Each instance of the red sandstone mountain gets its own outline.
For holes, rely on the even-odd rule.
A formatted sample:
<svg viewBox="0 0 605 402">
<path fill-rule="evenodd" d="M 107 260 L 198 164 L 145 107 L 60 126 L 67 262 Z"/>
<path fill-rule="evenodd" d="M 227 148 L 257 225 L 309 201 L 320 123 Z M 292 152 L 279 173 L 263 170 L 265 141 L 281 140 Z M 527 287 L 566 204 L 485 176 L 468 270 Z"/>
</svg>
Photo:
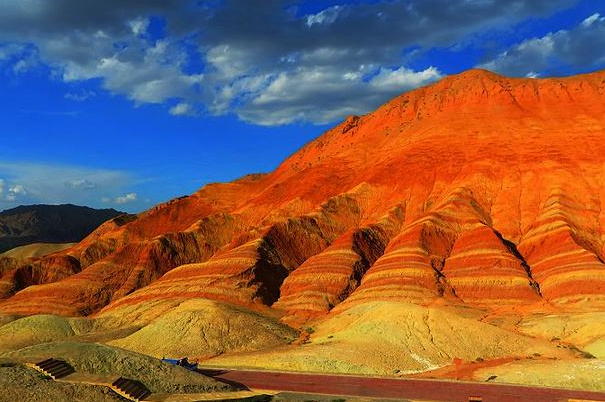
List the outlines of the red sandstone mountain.
<svg viewBox="0 0 605 402">
<path fill-rule="evenodd" d="M 398 300 L 425 304 L 442 298 L 475 306 L 542 303 L 567 304 L 585 302 L 598 303 L 605 300 L 605 140 L 605 72 L 558 79 L 513 79 L 474 69 L 397 97 L 367 116 L 351 117 L 301 149 L 271 174 L 247 176 L 231 183 L 208 185 L 193 195 L 166 203 L 132 218 L 118 218 L 108 222 L 76 246 L 23 267 L 0 272 L 0 313 L 86 315 L 161 299 L 202 297 L 263 309 L 268 306 L 285 311 L 286 319 L 318 317 L 335 308 L 337 312 L 368 300 Z"/>
</svg>

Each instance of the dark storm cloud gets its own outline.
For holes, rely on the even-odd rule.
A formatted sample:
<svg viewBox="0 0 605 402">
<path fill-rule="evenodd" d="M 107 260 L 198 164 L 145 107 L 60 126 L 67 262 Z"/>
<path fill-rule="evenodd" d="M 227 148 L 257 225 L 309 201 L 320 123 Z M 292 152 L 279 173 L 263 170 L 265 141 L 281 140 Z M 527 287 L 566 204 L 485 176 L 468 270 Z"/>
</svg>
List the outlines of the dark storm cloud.
<svg viewBox="0 0 605 402">
<path fill-rule="evenodd" d="M 313 15 L 295 16 L 295 8 L 300 2 L 240 0 L 228 0 L 218 8 L 208 23 L 203 45 L 207 47 L 222 43 L 248 50 L 261 65 L 275 61 L 286 55 L 301 52 L 309 53 L 322 48 L 334 48 L 348 51 L 349 58 L 361 57 L 367 60 L 399 60 L 402 48 L 412 46 L 451 46 L 473 33 L 488 29 L 499 29 L 506 28 L 527 18 L 545 16 L 572 5 L 577 1 L 569 0 L 505 1 L 497 0 L 444 0 L 394 1 L 371 4 L 334 6 Z"/>
<path fill-rule="evenodd" d="M 188 2 L 176 0 L 102 0 L 9 0 L 1 2 L 0 9 L 0 33 L 9 35 L 22 36 L 44 34 L 62 34 L 69 33 L 75 30 L 88 31 L 102 31 L 124 34 L 128 29 L 127 22 L 136 17 L 154 15 L 163 15 L 174 16 L 174 10 L 182 9 Z M 178 18 L 183 18 L 184 14 L 180 14 Z"/>
<path fill-rule="evenodd" d="M 389 1 L 332 6 L 311 14 L 304 12 L 304 2 L 291 0 L 231 0 L 206 2 L 178 0 L 11 0 L 0 3 L 0 43 L 27 45 L 33 43 L 36 48 L 28 63 L 22 63 L 21 71 L 35 65 L 33 57 L 50 66 L 67 82 L 101 77 L 106 90 L 127 96 L 137 103 L 159 103 L 176 100 L 169 109 L 176 116 L 194 116 L 201 109 L 214 114 L 235 113 L 242 119 L 259 124 L 282 124 L 294 121 L 328 122 L 350 113 L 363 113 L 401 92 L 438 79 L 441 73 L 431 66 L 417 72 L 404 67 L 410 54 L 403 53 L 406 48 L 450 47 L 472 39 L 474 35 L 489 30 L 505 30 L 530 17 L 546 16 L 575 4 L 575 0 L 447 0 Z M 146 36 L 150 16 L 162 16 L 167 24 L 167 37 L 151 39 Z M 577 44 L 570 42 L 566 46 L 561 40 L 561 52 L 573 53 Z M 196 74 L 186 67 L 193 63 L 202 67 Z"/>
<path fill-rule="evenodd" d="M 540 17 L 572 5 L 577 1 L 567 0 L 505 1 L 497 0 L 445 0 L 393 1 L 380 3 L 333 6 L 314 15 L 298 18 L 292 10 L 299 2 L 242 0 L 228 0 L 218 8 L 209 23 L 209 38 L 211 42 L 219 42 L 226 39 L 235 44 L 260 44 L 273 49 L 278 53 L 294 49 L 307 50 L 319 47 L 354 47 L 365 48 L 392 44 L 403 45 L 446 46 L 452 44 L 461 37 L 482 28 L 498 28 L 518 22 L 530 17 Z"/>
<path fill-rule="evenodd" d="M 203 17 L 204 9 L 197 9 L 197 14 L 183 12 L 191 8 L 190 2 L 175 0 L 102 0 L 8 0 L 0 3 L 0 42 L 32 42 L 46 52 L 43 56 L 49 57 L 52 61 L 82 63 L 98 60 L 100 56 L 113 54 L 113 44 L 128 40 L 132 34 L 132 25 L 135 20 L 155 15 L 159 15 L 178 21 L 180 25 L 193 26 L 192 21 Z"/>
</svg>

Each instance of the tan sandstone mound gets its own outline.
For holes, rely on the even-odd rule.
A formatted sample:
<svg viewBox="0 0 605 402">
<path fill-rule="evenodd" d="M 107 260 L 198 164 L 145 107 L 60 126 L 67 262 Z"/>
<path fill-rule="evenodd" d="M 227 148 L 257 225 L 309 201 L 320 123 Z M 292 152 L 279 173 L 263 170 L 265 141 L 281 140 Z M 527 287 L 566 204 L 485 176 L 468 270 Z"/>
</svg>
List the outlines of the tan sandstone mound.
<svg viewBox="0 0 605 402">
<path fill-rule="evenodd" d="M 204 359 L 225 353 L 269 349 L 289 343 L 298 336 L 296 332 L 283 324 L 259 314 L 203 299 L 186 300 L 164 311 L 160 317 L 151 321 L 136 332 L 124 338 L 108 342 L 112 345 L 157 357 L 166 357 L 179 358 L 186 355 L 191 359 Z M 140 306 L 136 308 L 123 308 L 113 312 L 106 319 L 116 314 L 125 319 L 145 313 L 145 308 Z"/>
<path fill-rule="evenodd" d="M 35 315 L 14 320 L 3 325 L 0 325 L 0 352 L 19 349 L 28 346 L 62 340 L 91 331 L 93 321 L 85 318 L 67 318 L 58 316 L 46 315 Z"/>
</svg>

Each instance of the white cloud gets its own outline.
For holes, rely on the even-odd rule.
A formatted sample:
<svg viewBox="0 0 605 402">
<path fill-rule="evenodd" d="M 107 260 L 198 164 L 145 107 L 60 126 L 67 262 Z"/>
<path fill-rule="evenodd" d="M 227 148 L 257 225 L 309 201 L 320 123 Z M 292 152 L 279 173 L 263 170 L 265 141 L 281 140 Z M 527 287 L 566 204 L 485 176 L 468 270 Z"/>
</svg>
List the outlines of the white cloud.
<svg viewBox="0 0 605 402">
<path fill-rule="evenodd" d="M 198 74 L 185 75 L 181 70 L 184 54 L 171 48 L 166 42 L 160 41 L 152 47 L 145 49 L 142 54 L 124 55 L 117 53 L 102 58 L 95 63 L 90 65 L 69 64 L 64 68 L 63 79 L 68 82 L 86 80 L 96 78 L 103 78 L 105 88 L 112 92 L 125 95 L 137 103 L 161 103 L 171 98 L 180 98 L 193 97 L 197 91 L 196 86 L 202 83 L 204 75 Z"/>
<path fill-rule="evenodd" d="M 39 56 L 37 51 L 34 47 L 18 43 L 13 43 L 1 44 L 0 42 L 0 63 L 4 63 L 9 65 L 12 72 L 16 74 L 20 74 L 31 70 L 39 64 Z"/>
<path fill-rule="evenodd" d="M 220 79 L 224 79 L 229 80 L 246 74 L 250 68 L 250 64 L 253 60 L 252 55 L 245 49 L 225 44 L 211 47 L 206 53 L 205 58 L 208 63 L 216 69 Z"/>
<path fill-rule="evenodd" d="M 99 204 L 99 199 L 106 193 L 120 193 L 137 183 L 137 179 L 129 173 L 121 171 L 104 169 L 95 169 L 87 167 L 53 164 L 33 163 L 21 161 L 15 161 L 9 162 L 4 160 L 0 162 L 0 190 L 0 209 L 14 207 L 16 202 L 52 204 L 71 203 L 94 206 Z"/>
<path fill-rule="evenodd" d="M 433 82 L 443 76 L 434 66 L 418 72 L 403 67 L 393 70 L 381 68 L 369 79 L 362 73 L 367 72 L 369 66 L 363 65 L 357 70 L 343 74 L 339 68 L 328 67 L 300 68 L 291 73 L 281 73 L 257 92 L 253 99 L 238 110 L 240 117 L 257 124 L 270 125 L 286 124 L 298 121 L 309 121 L 324 123 L 340 119 L 347 115 L 365 113 L 375 108 L 388 99 L 410 89 Z M 318 103 L 325 107 L 318 108 Z"/>
<path fill-rule="evenodd" d="M 77 189 L 89 190 L 94 189 L 98 187 L 96 183 L 94 183 L 86 179 L 77 179 L 66 182 L 65 185 L 70 188 Z"/>
<path fill-rule="evenodd" d="M 133 202 L 137 200 L 137 194 L 135 193 L 128 193 L 124 195 L 117 197 L 114 202 L 117 204 L 124 204 Z"/>
<path fill-rule="evenodd" d="M 173 106 L 169 111 L 169 113 L 174 116 L 196 116 L 198 113 L 192 105 L 188 103 L 182 102 L 181 102 Z"/>
<path fill-rule="evenodd" d="M 129 22 L 129 25 L 131 29 L 133 34 L 137 36 L 144 34 L 147 30 L 149 25 L 149 19 L 147 18 L 137 18 Z"/>
<path fill-rule="evenodd" d="M 80 90 L 82 91 L 74 92 L 70 92 L 65 94 L 64 97 L 66 99 L 78 102 L 81 102 L 86 100 L 97 95 L 94 91 L 86 90 Z"/>
<path fill-rule="evenodd" d="M 407 68 L 403 67 L 393 70 L 381 68 L 378 74 L 370 80 L 370 85 L 376 89 L 386 90 L 390 90 L 394 89 L 400 91 L 409 90 L 407 89 L 415 88 L 440 79 L 442 75 L 437 68 L 431 66 L 424 70 L 417 72 Z"/>
<path fill-rule="evenodd" d="M 554 44 L 552 33 L 544 37 L 529 39 L 503 52 L 496 58 L 479 66 L 488 70 L 516 76 L 527 76 L 528 74 L 539 75 L 538 71 L 540 71 L 548 67 L 549 63 L 548 59 L 553 52 Z"/>
<path fill-rule="evenodd" d="M 27 192 L 24 186 L 19 184 L 18 184 L 10 187 L 8 191 L 13 193 L 16 194 L 26 194 Z"/>
<path fill-rule="evenodd" d="M 13 202 L 20 198 L 26 196 L 28 192 L 24 185 L 18 184 L 8 184 L 6 180 L 0 178 L 0 197 L 4 200 L 9 202 Z M 4 194 L 6 190 L 6 195 Z"/>
<path fill-rule="evenodd" d="M 495 58 L 478 66 L 508 75 L 533 77 L 557 73 L 557 66 L 587 70 L 601 68 L 605 65 L 605 18 L 596 13 L 586 18 L 578 25 L 572 29 L 553 32 L 539 38 L 531 38 L 513 46 L 500 54 Z"/>
<path fill-rule="evenodd" d="M 338 17 L 343 7 L 337 5 L 328 8 L 318 13 L 309 15 L 306 18 L 306 24 L 309 28 L 316 24 L 318 25 L 329 24 L 333 23 Z"/>
<path fill-rule="evenodd" d="M 586 18 L 581 24 L 584 27 L 589 27 L 596 22 L 603 21 L 605 18 L 605 17 L 601 17 L 599 13 L 596 13 Z"/>
<path fill-rule="evenodd" d="M 38 65 L 38 60 L 35 55 L 29 54 L 14 63 L 12 69 L 15 74 L 20 74 L 28 71 L 32 69 Z"/>
<path fill-rule="evenodd" d="M 8 60 L 18 54 L 23 52 L 25 50 L 25 46 L 15 43 L 9 43 L 7 44 L 0 44 L 0 62 L 4 62 L 4 61 Z"/>
<path fill-rule="evenodd" d="M 227 113 L 232 110 L 235 103 L 242 105 L 248 103 L 264 89 L 268 86 L 275 77 L 267 74 L 255 76 L 247 76 L 239 78 L 223 86 L 216 92 L 211 95 L 212 99 L 207 107 L 213 113 L 218 115 Z"/>
<path fill-rule="evenodd" d="M 10 202 L 13 202 L 19 199 L 28 194 L 28 193 L 27 189 L 22 185 L 20 184 L 16 184 L 9 187 L 5 199 Z"/>
</svg>

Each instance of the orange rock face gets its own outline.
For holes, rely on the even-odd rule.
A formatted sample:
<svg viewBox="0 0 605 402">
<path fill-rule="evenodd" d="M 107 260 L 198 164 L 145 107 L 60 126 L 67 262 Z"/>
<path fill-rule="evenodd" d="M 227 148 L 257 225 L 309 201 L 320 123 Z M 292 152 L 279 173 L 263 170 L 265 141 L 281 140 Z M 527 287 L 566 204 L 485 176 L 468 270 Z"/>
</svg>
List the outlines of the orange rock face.
<svg viewBox="0 0 605 402">
<path fill-rule="evenodd" d="M 395 208 L 391 213 L 377 223 L 348 231 L 335 240 L 331 245 L 321 252 L 309 258 L 286 278 L 280 289 L 280 297 L 274 307 L 287 311 L 291 322 L 297 322 L 297 318 L 305 319 L 320 316 L 328 312 L 335 306 L 347 298 L 358 286 L 365 273 L 384 252 L 386 246 L 393 235 L 397 232 L 400 227 L 402 216 L 401 208 Z"/>
<path fill-rule="evenodd" d="M 497 305 L 600 303 L 605 301 L 604 237 L 605 223 L 605 72 L 558 79 L 513 79 L 474 69 L 397 97 L 370 114 L 349 119 L 299 150 L 271 174 L 247 176 L 232 183 L 208 185 L 194 195 L 163 204 L 132 219 L 118 218 L 108 222 L 75 247 L 18 268 L 8 266 L 0 270 L 0 313 L 86 315 L 110 310 L 118 306 L 166 298 L 202 297 L 262 308 L 281 309 L 292 322 L 312 318 L 370 300 L 397 300 L 423 304 L 442 299 L 479 306 Z"/>
</svg>

